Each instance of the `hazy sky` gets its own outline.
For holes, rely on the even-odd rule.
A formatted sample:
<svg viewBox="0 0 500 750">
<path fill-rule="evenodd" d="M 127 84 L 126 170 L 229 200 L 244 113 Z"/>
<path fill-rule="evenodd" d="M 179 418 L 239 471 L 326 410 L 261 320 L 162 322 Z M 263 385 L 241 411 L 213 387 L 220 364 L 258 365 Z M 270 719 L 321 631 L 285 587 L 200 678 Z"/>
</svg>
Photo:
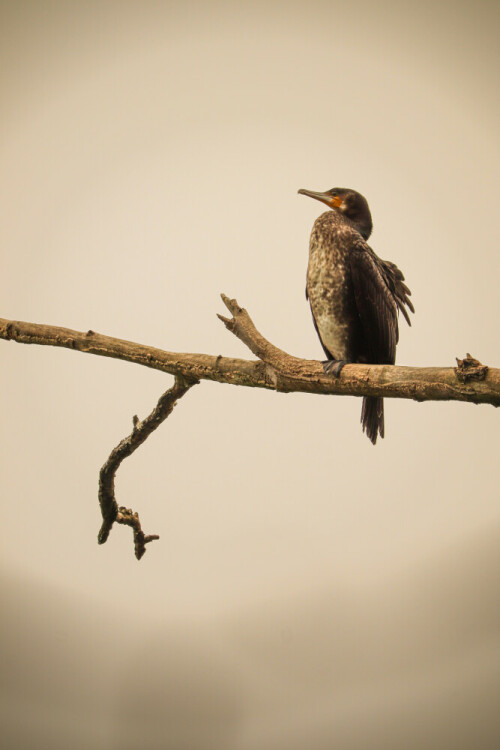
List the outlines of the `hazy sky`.
<svg viewBox="0 0 500 750">
<path fill-rule="evenodd" d="M 161 429 L 119 470 L 117 500 L 139 512 L 146 532 L 161 534 L 140 563 L 134 559 L 130 530 L 116 527 L 105 547 L 96 546 L 98 470 L 115 444 L 130 431 L 134 413 L 144 418 L 173 379 L 131 364 L 60 350 L 1 342 L 2 563 L 6 608 L 3 645 L 14 658 L 5 694 L 11 747 L 25 747 L 30 730 L 40 746 L 81 747 L 133 748 L 140 726 L 142 747 L 209 748 L 249 749 L 404 747 L 469 747 L 479 725 L 486 732 L 481 750 L 500 743 L 495 696 L 500 688 L 498 573 L 499 569 L 498 413 L 490 406 L 386 401 L 386 439 L 373 447 L 360 430 L 360 399 L 270 393 L 203 382 L 187 394 Z M 321 205 L 296 194 L 298 188 L 354 187 L 368 197 L 375 225 L 371 246 L 403 269 L 417 310 L 410 329 L 402 320 L 398 363 L 451 366 L 468 351 L 488 365 L 499 366 L 498 307 L 499 254 L 494 219 L 498 214 L 499 135 L 499 4 L 492 2 L 175 2 L 4 2 L 0 3 L 2 115 L 0 126 L 0 221 L 3 317 L 97 331 L 167 349 L 244 357 L 252 356 L 217 320 L 220 291 L 238 299 L 267 338 L 296 357 L 323 358 L 304 295 L 309 233 Z M 81 689 L 93 700 L 105 690 L 92 736 L 84 734 Z M 135 728 L 125 705 L 143 706 Z M 164 705 L 182 706 L 165 719 Z M 123 647 L 132 638 L 139 652 Z M 179 676 L 167 686 L 165 672 Z"/>
</svg>

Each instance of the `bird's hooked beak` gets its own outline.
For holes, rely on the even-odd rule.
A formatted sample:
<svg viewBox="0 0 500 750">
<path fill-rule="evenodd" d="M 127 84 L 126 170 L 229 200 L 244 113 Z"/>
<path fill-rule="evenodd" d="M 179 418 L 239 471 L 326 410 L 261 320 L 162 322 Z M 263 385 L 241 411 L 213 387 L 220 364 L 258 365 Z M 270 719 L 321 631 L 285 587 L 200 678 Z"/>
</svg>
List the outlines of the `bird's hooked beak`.
<svg viewBox="0 0 500 750">
<path fill-rule="evenodd" d="M 328 192 L 318 192 L 312 191 L 305 189 L 299 189 L 297 193 L 302 194 L 320 201 L 324 203 L 331 208 L 340 208 L 342 205 L 342 199 L 338 196 L 333 196 Z"/>
</svg>

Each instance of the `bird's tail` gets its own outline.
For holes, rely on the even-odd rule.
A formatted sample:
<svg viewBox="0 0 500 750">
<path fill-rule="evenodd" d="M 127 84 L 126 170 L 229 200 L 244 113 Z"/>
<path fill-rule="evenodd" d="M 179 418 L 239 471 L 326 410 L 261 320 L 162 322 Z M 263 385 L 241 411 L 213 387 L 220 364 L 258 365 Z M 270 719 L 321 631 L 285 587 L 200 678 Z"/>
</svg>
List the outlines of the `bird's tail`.
<svg viewBox="0 0 500 750">
<path fill-rule="evenodd" d="M 384 412 L 383 399 L 378 397 L 364 397 L 362 405 L 361 420 L 363 428 L 371 442 L 375 445 L 379 434 L 382 439 L 384 436 Z"/>
</svg>

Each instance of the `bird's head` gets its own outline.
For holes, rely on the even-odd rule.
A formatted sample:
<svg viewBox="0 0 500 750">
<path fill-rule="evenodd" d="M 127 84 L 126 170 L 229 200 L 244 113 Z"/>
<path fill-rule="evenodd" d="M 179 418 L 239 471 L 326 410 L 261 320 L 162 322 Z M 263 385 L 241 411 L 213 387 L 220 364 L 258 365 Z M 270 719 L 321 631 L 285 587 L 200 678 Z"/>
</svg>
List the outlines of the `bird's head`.
<svg viewBox="0 0 500 750">
<path fill-rule="evenodd" d="M 372 229 L 372 220 L 370 211 L 366 199 L 361 194 L 354 190 L 345 188 L 333 188 L 325 192 L 316 192 L 304 189 L 300 189 L 298 193 L 311 197 L 324 203 L 330 208 L 341 213 L 353 222 L 355 226 L 365 240 L 370 236 Z"/>
</svg>

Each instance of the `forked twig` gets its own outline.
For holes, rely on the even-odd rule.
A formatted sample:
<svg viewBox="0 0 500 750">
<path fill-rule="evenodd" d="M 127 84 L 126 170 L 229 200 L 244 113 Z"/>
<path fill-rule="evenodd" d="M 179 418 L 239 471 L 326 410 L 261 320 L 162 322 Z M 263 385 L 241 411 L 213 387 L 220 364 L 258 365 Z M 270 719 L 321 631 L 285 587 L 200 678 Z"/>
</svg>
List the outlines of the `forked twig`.
<svg viewBox="0 0 500 750">
<path fill-rule="evenodd" d="M 136 559 L 140 560 L 146 551 L 146 543 L 159 539 L 159 535 L 145 535 L 142 530 L 138 514 L 130 509 L 118 505 L 115 498 L 115 475 L 122 461 L 133 453 L 148 437 L 171 413 L 178 399 L 182 397 L 189 389 L 199 381 L 193 379 L 189 380 L 181 376 L 176 376 L 174 385 L 162 395 L 153 411 L 142 422 L 137 416 L 133 416 L 133 429 L 130 435 L 122 440 L 113 450 L 100 471 L 98 496 L 103 520 L 98 536 L 98 543 L 102 544 L 106 542 L 114 522 L 131 526 L 133 530 Z"/>
</svg>

